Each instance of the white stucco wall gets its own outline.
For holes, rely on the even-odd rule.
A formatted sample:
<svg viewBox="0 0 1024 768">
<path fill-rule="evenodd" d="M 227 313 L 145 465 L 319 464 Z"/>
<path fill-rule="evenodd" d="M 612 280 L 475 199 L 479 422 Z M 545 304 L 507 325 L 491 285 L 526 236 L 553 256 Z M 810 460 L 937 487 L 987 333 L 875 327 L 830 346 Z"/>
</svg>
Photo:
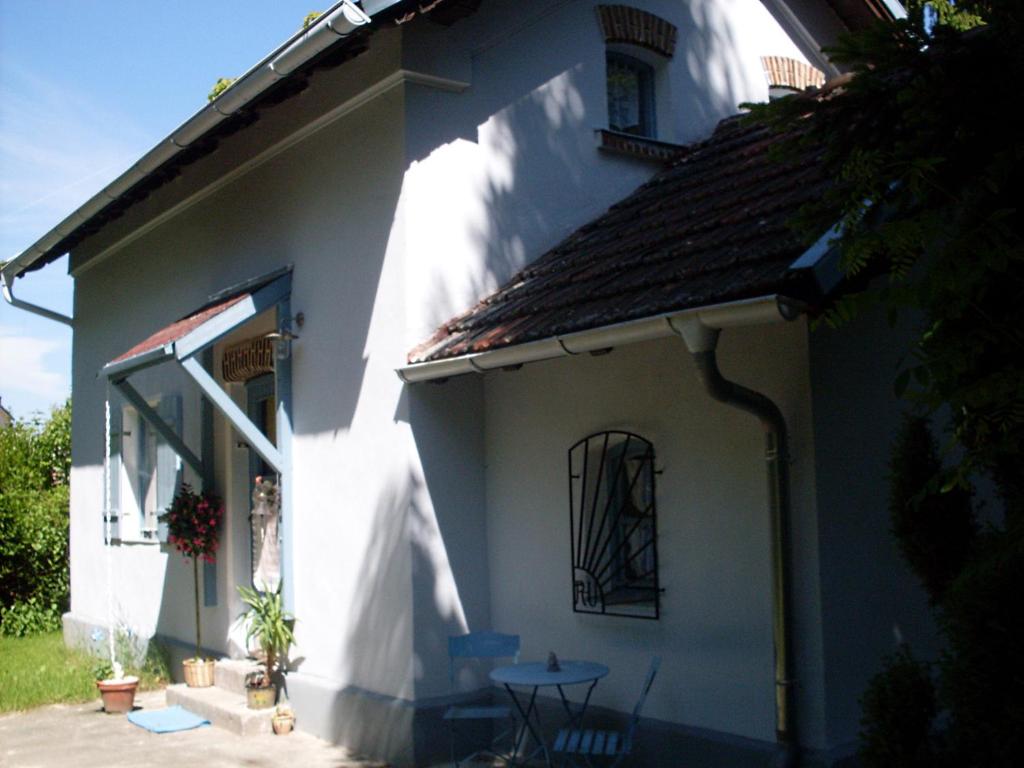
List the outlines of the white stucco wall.
<svg viewBox="0 0 1024 768">
<path fill-rule="evenodd" d="M 352 688 L 410 700 L 447 691 L 446 636 L 489 623 L 486 561 L 482 547 L 469 544 L 485 540 L 481 454 L 480 382 L 463 381 L 460 413 L 450 414 L 427 393 L 406 394 L 393 370 L 408 348 L 403 333 L 403 220 L 396 212 L 403 176 L 403 88 L 400 84 L 78 275 L 75 353 L 75 449 L 73 485 L 73 614 L 83 622 L 105 623 L 107 608 L 100 507 L 102 498 L 102 383 L 95 378 L 99 367 L 154 330 L 200 306 L 212 292 L 287 264 L 294 264 L 291 310 L 306 315 L 293 353 L 294 538 L 290 543 L 301 676 L 328 682 L 333 691 Z M 112 548 L 119 616 L 148 634 L 155 631 L 189 642 L 193 636 L 191 571 L 180 557 L 151 546 Z M 242 609 L 233 591 L 248 563 L 246 473 L 249 454 L 220 417 L 215 420 L 217 486 L 230 506 L 218 570 L 219 606 L 203 609 L 204 644 L 224 651 L 228 623 Z M 132 376 L 161 389 L 169 377 L 184 381 L 170 366 Z M 198 397 L 187 383 L 189 417 L 198 424 Z M 244 388 L 233 384 L 228 391 L 244 405 Z M 231 340 L 264 331 L 253 323 Z M 198 452 L 198 428 L 185 436 Z"/>
<path fill-rule="evenodd" d="M 839 329 L 821 328 L 811 335 L 809 350 L 814 396 L 814 429 L 819 449 L 816 462 L 823 613 L 823 651 L 826 664 L 827 724 L 830 747 L 855 747 L 861 710 L 859 700 L 870 678 L 881 668 L 882 655 L 895 652 L 901 643 L 908 642 L 917 658 L 939 658 L 938 637 L 924 591 L 900 554 L 891 530 L 888 494 L 891 448 L 907 404 L 894 396 L 892 383 L 911 344 L 913 321 L 905 315 L 894 329 L 890 326 L 880 305 L 864 312 L 854 321 Z"/>
<path fill-rule="evenodd" d="M 524 659 L 544 658 L 550 649 L 563 658 L 584 658 L 607 663 L 613 673 L 595 689 L 595 703 L 627 711 L 634 703 L 650 656 L 664 658 L 645 716 L 770 741 L 774 738 L 769 521 L 762 431 L 755 418 L 708 398 L 682 341 L 666 340 L 623 347 L 606 356 L 569 358 L 526 366 L 521 371 L 486 375 L 487 510 L 493 618 L 497 630 L 522 633 Z M 660 621 L 574 614 L 571 599 L 567 450 L 577 440 L 604 429 L 627 429 L 653 441 L 656 458 L 659 568 L 663 597 Z M 814 521 L 814 493 L 805 325 L 793 324 L 727 331 L 721 338 L 720 361 L 724 374 L 775 399 L 790 424 L 792 449 L 793 515 L 798 527 Z M 813 661 L 820 653 L 813 529 L 808 550 L 802 537 L 796 544 L 797 612 L 806 631 L 798 632 L 795 643 L 801 658 L 800 715 L 806 745 L 823 744 L 821 674 Z"/>
<path fill-rule="evenodd" d="M 73 612 L 104 618 L 99 528 L 101 491 L 102 387 L 95 376 L 100 366 L 153 330 L 203 304 L 208 294 L 244 279 L 294 262 L 292 306 L 308 318 L 294 356 L 295 553 L 296 611 L 300 618 L 298 636 L 312 673 L 338 677 L 366 675 L 382 692 L 411 696 L 411 626 L 391 616 L 388 648 L 405 660 L 376 670 L 353 662 L 360 654 L 342 651 L 357 640 L 350 614 L 359 610 L 360 585 L 379 563 L 367 561 L 367 552 L 391 506 L 386 503 L 396 476 L 410 473 L 410 430 L 394 420 L 401 388 L 391 369 L 401 335 L 388 332 L 389 312 L 401 303 L 388 300 L 389 243 L 402 171 L 402 99 L 399 87 L 264 165 L 77 277 L 77 320 L 75 356 L 76 440 L 73 516 Z M 178 557 L 171 554 L 167 583 L 163 578 L 168 559 L 154 548 L 117 548 L 116 568 L 133 568 L 140 576 L 123 584 L 118 596 L 131 616 L 161 617 L 159 631 L 189 639 L 191 591 L 187 573 L 177 574 Z M 221 605 L 203 622 L 211 646 L 221 648 L 233 600 L 233 579 L 220 577 Z M 383 578 L 402 595 L 394 601 L 379 600 L 379 607 L 409 604 L 410 574 L 390 569 Z M 230 441 L 220 440 L 219 459 L 230 458 Z M 363 151 L 358 156 L 344 150 L 358 138 Z M 241 523 L 245 512 L 236 508 L 230 514 Z M 234 457 L 245 462 L 244 450 Z"/>
</svg>

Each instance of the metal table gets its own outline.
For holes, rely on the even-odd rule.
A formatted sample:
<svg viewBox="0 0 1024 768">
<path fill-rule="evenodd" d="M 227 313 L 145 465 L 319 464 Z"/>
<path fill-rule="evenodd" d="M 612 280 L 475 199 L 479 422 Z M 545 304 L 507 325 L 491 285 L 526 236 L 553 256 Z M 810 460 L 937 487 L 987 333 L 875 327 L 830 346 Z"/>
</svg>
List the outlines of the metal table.
<svg viewBox="0 0 1024 768">
<path fill-rule="evenodd" d="M 527 663 L 498 667 L 491 671 L 490 676 L 494 682 L 503 684 L 524 722 L 515 739 L 513 754 L 517 756 L 528 733 L 538 745 L 524 760 L 529 760 L 539 752 L 543 752 L 546 766 L 552 766 L 551 753 L 543 736 L 540 714 L 536 704 L 537 693 L 541 687 L 556 687 L 567 717 L 566 728 L 578 728 L 588 705 L 592 692 L 598 681 L 609 673 L 609 668 L 602 664 L 586 661 L 561 661 L 559 672 L 549 672 L 545 662 Z M 563 686 L 576 685 L 590 683 L 580 710 L 574 712 L 563 690 Z M 525 708 L 514 687 L 533 688 Z"/>
</svg>

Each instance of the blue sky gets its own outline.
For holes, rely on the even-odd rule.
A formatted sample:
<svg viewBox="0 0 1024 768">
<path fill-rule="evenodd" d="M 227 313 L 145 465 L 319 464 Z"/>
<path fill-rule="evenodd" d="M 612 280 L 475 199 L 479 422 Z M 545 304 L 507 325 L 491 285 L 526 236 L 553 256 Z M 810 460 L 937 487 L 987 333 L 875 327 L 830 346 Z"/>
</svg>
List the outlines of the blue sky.
<svg viewBox="0 0 1024 768">
<path fill-rule="evenodd" d="M 333 0 L 180 0 L 170 3 L 105 0 L 0 0 L 0 261 L 18 255 L 206 103 L 206 95 L 217 78 L 240 75 L 297 30 L 307 12 L 331 7 Z M 0 400 L 15 416 L 24 417 L 62 401 L 70 392 L 70 330 L 61 325 L 13 308 L 0 300 Z M 64 259 L 17 281 L 15 288 L 19 298 L 71 314 L 72 286 Z"/>
</svg>

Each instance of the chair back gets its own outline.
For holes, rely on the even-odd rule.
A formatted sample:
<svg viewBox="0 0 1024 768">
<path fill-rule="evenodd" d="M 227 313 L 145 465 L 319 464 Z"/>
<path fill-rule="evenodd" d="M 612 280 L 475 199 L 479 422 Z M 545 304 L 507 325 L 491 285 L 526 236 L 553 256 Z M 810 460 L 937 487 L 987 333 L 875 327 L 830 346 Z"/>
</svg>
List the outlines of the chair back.
<svg viewBox="0 0 1024 768">
<path fill-rule="evenodd" d="M 520 635 L 515 635 L 498 633 L 484 630 L 457 636 L 450 636 L 448 640 L 450 684 L 453 689 L 455 685 L 455 660 L 462 658 L 513 658 L 517 664 L 520 648 Z"/>
<path fill-rule="evenodd" d="M 631 751 L 632 747 L 633 738 L 639 722 L 641 712 L 648 694 L 651 688 L 661 663 L 661 658 L 657 656 L 651 658 L 650 664 L 640 696 L 634 707 L 632 715 L 623 745 L 622 752 L 627 754 Z"/>
</svg>

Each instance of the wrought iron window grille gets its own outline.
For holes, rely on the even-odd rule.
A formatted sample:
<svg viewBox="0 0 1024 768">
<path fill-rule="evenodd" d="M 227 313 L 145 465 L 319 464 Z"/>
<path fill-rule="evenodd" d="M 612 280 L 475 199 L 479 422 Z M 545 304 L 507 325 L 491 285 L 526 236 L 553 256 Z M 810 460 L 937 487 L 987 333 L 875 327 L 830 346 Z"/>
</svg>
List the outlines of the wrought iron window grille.
<svg viewBox="0 0 1024 768">
<path fill-rule="evenodd" d="M 572 562 L 573 608 L 574 612 L 654 619 L 659 619 L 661 590 L 658 577 L 657 536 L 655 494 L 655 465 L 653 445 L 641 436 L 623 431 L 605 431 L 585 437 L 569 449 L 570 519 Z"/>
</svg>

